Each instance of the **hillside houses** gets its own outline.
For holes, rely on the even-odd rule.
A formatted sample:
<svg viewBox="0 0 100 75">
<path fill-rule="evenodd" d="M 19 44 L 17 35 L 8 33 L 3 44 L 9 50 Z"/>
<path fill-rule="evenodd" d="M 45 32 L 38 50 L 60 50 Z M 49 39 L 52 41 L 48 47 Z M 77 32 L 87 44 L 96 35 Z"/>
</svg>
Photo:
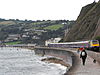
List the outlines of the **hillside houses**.
<svg viewBox="0 0 100 75">
<path fill-rule="evenodd" d="M 6 38 L 5 42 L 13 41 L 16 41 L 20 39 L 20 37 L 21 39 L 20 34 L 11 34 L 9 36 L 8 34 L 7 40 Z"/>
<path fill-rule="evenodd" d="M 17 20 L 12 19 L 7 20 L 3 19 L 0 19 L 0 41 L 3 43 L 9 44 L 10 43 L 14 43 L 15 45 L 15 42 L 20 42 L 17 44 L 28 44 L 28 43 L 32 44 L 36 43 L 38 45 L 43 45 L 45 44 L 45 40 L 47 40 L 51 38 L 62 37 L 63 37 L 64 33 L 64 31 L 67 27 L 67 23 L 68 24 L 67 22 L 70 22 L 73 23 L 73 21 L 59 20 L 49 20 L 45 21 L 47 20 L 39 21 L 41 20 L 37 21 L 39 20 L 35 21 L 22 20 L 16 19 Z M 66 24 L 62 24 L 64 23 L 66 22 Z"/>
</svg>

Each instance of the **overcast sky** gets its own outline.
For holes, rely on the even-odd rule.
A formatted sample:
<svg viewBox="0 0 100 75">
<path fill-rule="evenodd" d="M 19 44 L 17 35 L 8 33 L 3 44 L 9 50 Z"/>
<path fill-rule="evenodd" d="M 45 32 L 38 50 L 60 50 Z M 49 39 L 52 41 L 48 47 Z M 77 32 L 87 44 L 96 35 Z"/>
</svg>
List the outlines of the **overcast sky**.
<svg viewBox="0 0 100 75">
<path fill-rule="evenodd" d="M 78 16 L 82 7 L 93 2 L 95 0 L 0 0 L 0 18 L 9 19 L 15 19 L 26 20 L 24 19 L 33 20 L 57 20 L 62 19 L 62 20 L 66 19 L 67 20 L 75 20 Z M 98 0 L 96 0 L 97 3 Z"/>
</svg>

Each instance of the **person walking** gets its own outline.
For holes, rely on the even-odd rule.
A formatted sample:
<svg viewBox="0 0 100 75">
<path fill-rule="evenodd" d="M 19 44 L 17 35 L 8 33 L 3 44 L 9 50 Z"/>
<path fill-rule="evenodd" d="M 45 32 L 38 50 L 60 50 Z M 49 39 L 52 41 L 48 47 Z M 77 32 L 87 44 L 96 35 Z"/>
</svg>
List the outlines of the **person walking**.
<svg viewBox="0 0 100 75">
<path fill-rule="evenodd" d="M 85 63 L 87 56 L 87 51 L 86 53 L 85 49 L 83 49 L 80 54 L 80 58 L 82 58 L 82 62 L 84 66 L 85 64 Z"/>
</svg>

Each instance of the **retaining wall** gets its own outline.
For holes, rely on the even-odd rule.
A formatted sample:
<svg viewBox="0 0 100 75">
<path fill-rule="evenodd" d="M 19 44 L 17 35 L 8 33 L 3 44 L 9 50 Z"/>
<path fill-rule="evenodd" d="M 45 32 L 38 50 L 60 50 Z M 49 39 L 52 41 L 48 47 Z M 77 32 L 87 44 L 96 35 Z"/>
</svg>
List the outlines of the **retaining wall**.
<svg viewBox="0 0 100 75">
<path fill-rule="evenodd" d="M 100 52 L 87 51 L 88 55 L 94 59 L 98 62 L 100 63 Z"/>
</svg>

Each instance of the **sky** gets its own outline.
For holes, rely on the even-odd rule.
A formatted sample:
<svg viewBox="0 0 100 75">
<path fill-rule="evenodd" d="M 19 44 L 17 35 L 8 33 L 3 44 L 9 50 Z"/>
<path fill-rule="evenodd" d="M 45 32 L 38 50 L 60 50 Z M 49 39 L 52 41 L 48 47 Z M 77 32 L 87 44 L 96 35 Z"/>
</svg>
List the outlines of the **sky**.
<svg viewBox="0 0 100 75">
<path fill-rule="evenodd" d="M 93 0 L 0 0 L 0 18 L 7 19 L 15 19 L 26 20 L 24 19 L 31 20 L 65 20 L 63 19 L 70 20 L 76 20 L 80 12 L 82 7 L 95 1 Z M 96 2 L 99 0 L 95 0 Z"/>
</svg>

